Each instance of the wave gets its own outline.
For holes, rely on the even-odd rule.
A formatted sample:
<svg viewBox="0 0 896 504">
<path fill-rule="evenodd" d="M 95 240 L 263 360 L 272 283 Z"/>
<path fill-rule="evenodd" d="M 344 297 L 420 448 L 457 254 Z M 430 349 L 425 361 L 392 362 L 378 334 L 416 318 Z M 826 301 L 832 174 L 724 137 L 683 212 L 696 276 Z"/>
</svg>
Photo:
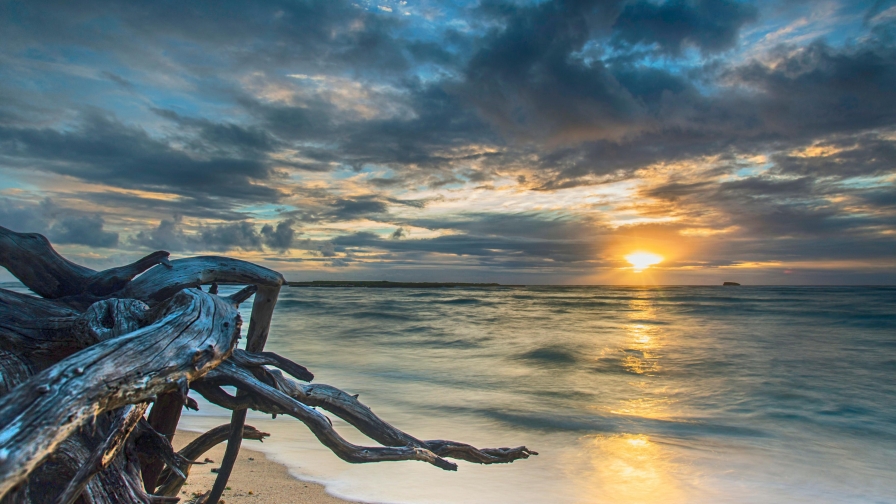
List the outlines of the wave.
<svg viewBox="0 0 896 504">
<path fill-rule="evenodd" d="M 517 356 L 518 359 L 533 361 L 541 363 L 562 365 L 567 364 L 574 364 L 580 361 L 575 352 L 565 348 L 557 346 L 546 346 L 523 353 Z"/>
<path fill-rule="evenodd" d="M 702 418 L 660 419 L 623 415 L 594 415 L 538 414 L 492 409 L 472 409 L 468 412 L 506 423 L 509 426 L 541 431 L 563 431 L 596 434 L 610 434 L 633 433 L 677 437 L 703 438 L 708 437 L 765 438 L 772 436 L 765 430 L 721 423 L 713 419 Z"/>
<path fill-rule="evenodd" d="M 436 302 L 440 304 L 455 305 L 476 305 L 493 304 L 489 302 L 481 299 L 473 298 L 452 298 L 454 299 L 440 300 Z"/>
</svg>

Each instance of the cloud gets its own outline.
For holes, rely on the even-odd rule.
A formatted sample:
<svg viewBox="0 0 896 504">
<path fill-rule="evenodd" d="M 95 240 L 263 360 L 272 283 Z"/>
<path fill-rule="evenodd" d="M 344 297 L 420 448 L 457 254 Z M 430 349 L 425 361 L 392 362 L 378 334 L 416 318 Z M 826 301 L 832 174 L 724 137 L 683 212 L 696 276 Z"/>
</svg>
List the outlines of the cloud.
<svg viewBox="0 0 896 504">
<path fill-rule="evenodd" d="M 587 219 L 571 217 L 549 217 L 537 214 L 521 214 L 509 215 L 488 213 L 464 214 L 462 219 L 429 220 L 417 219 L 409 221 L 410 225 L 436 230 L 449 230 L 453 232 L 426 238 L 411 239 L 402 233 L 397 240 L 395 231 L 388 239 L 372 233 L 362 232 L 337 237 L 332 243 L 350 250 L 376 250 L 397 253 L 426 253 L 471 256 L 483 264 L 489 263 L 500 264 L 506 261 L 533 266 L 548 259 L 557 263 L 569 263 L 593 261 L 597 258 L 599 249 L 604 239 L 601 235 L 605 230 L 596 227 Z"/>
<path fill-rule="evenodd" d="M 101 75 L 113 82 L 117 84 L 122 88 L 128 91 L 134 91 L 134 84 L 128 80 L 114 73 L 106 71 L 102 71 Z"/>
<path fill-rule="evenodd" d="M 193 238 L 188 236 L 182 231 L 181 227 L 182 217 L 176 216 L 170 220 L 161 220 L 158 226 L 153 229 L 140 231 L 132 237 L 132 242 L 136 245 L 156 250 L 176 251 L 189 250 L 193 249 Z"/>
<path fill-rule="evenodd" d="M 328 215 L 337 220 L 350 220 L 375 214 L 379 214 L 387 212 L 388 206 L 385 202 L 370 198 L 359 198 L 355 199 L 340 199 L 334 202 L 332 209 Z"/>
<path fill-rule="evenodd" d="M 261 250 L 263 241 L 261 237 L 251 223 L 243 221 L 239 222 L 214 226 L 204 226 L 199 229 L 199 243 L 210 250 L 219 251 L 226 251 L 235 249 L 250 250 Z"/>
<path fill-rule="evenodd" d="M 896 141 L 881 136 L 875 133 L 831 139 L 816 143 L 806 148 L 810 151 L 817 151 L 820 155 L 806 155 L 805 149 L 793 151 L 774 154 L 775 171 L 783 174 L 807 176 L 846 178 L 861 176 L 876 176 L 891 173 L 896 165 Z"/>
<path fill-rule="evenodd" d="M 51 128 L 41 128 L 0 126 L 0 151 L 15 167 L 34 169 L 77 178 L 88 182 L 124 188 L 166 192 L 199 198 L 209 195 L 244 201 L 276 201 L 282 197 L 280 190 L 261 184 L 274 176 L 272 168 L 261 160 L 232 157 L 191 155 L 158 138 L 154 138 L 141 128 L 126 125 L 107 114 L 92 112 L 83 115 L 73 129 L 59 130 Z"/>
<path fill-rule="evenodd" d="M 190 139 L 191 150 L 195 152 L 202 152 L 215 155 L 236 157 L 245 156 L 263 156 L 276 150 L 281 144 L 277 139 L 265 130 L 258 127 L 241 125 L 230 122 L 214 122 L 203 118 L 185 117 L 172 110 L 153 108 L 152 111 L 161 117 L 170 120 L 183 129 L 177 133 L 183 137 L 184 130 L 196 135 Z"/>
<path fill-rule="evenodd" d="M 398 227 L 391 235 L 391 239 L 395 240 L 400 239 L 405 237 L 409 234 L 407 230 L 402 227 Z"/>
<path fill-rule="evenodd" d="M 835 2 L 825 14 L 826 38 L 790 37 L 787 43 L 772 47 L 784 27 L 798 26 L 814 5 L 722 0 L 614 0 L 482 1 L 472 6 L 437 1 L 437 15 L 385 13 L 375 5 L 348 1 L 237 3 L 140 6 L 103 0 L 77 3 L 28 2 L 0 21 L 4 39 L 4 64 L 0 66 L 0 224 L 34 229 L 65 242 L 136 253 L 135 248 L 223 252 L 303 267 L 351 265 L 353 274 L 382 267 L 450 264 L 473 271 L 586 272 L 615 264 L 606 255 L 619 243 L 650 235 L 699 252 L 708 266 L 786 258 L 883 258 L 894 240 L 893 181 L 896 159 L 896 26 L 887 1 L 864 7 Z"/>
<path fill-rule="evenodd" d="M 4 197 L 0 201 L 0 225 L 19 232 L 38 233 L 44 234 L 54 243 L 63 245 L 68 244 L 85 245 L 90 247 L 113 248 L 119 244 L 119 233 L 105 230 L 105 219 L 99 215 L 90 215 L 73 209 L 60 207 L 48 198 L 37 204 L 26 201 L 16 201 Z"/>
<path fill-rule="evenodd" d="M 48 238 L 53 242 L 61 244 L 79 244 L 94 247 L 114 247 L 118 245 L 119 239 L 118 233 L 103 230 L 105 221 L 101 216 L 61 217 L 48 231 Z"/>
<path fill-rule="evenodd" d="M 0 198 L 0 225 L 17 232 L 28 232 L 45 233 L 49 226 L 51 220 L 46 214 L 45 205 L 43 209 L 39 204 L 17 201 L 10 198 Z"/>
<path fill-rule="evenodd" d="M 11 50 L 39 43 L 80 46 L 99 52 L 111 52 L 123 60 L 170 71 L 164 56 L 154 53 L 153 48 L 164 47 L 170 55 L 186 59 L 197 54 L 207 59 L 224 59 L 216 52 L 224 48 L 228 62 L 245 68 L 288 63 L 327 68 L 336 65 L 395 71 L 407 69 L 408 62 L 392 32 L 401 22 L 392 16 L 381 15 L 357 8 L 349 1 L 307 2 L 273 1 L 251 6 L 235 1 L 217 2 L 213 8 L 161 5 L 134 6 L 109 0 L 92 0 L 75 6 L 62 2 L 29 3 L 18 8 L 14 18 L 5 18 L 2 26 Z M 102 38 L 97 37 L 99 19 L 113 21 L 117 29 L 104 31 Z M 193 65 L 201 67 L 202 62 L 194 61 Z"/>
<path fill-rule="evenodd" d="M 662 3 L 640 0 L 626 5 L 613 25 L 614 40 L 617 44 L 638 45 L 656 45 L 660 51 L 674 55 L 680 55 L 686 47 L 694 47 L 706 55 L 731 48 L 736 44 L 740 30 L 745 24 L 756 21 L 759 12 L 754 5 L 730 0 L 668 0 Z"/>
<path fill-rule="evenodd" d="M 275 227 L 270 224 L 264 225 L 261 230 L 262 239 L 265 245 L 271 248 L 281 250 L 287 250 L 292 246 L 296 236 L 296 231 L 292 228 L 295 223 L 291 218 L 280 222 Z"/>
<path fill-rule="evenodd" d="M 209 225 L 199 225 L 193 233 L 184 231 L 183 217 L 177 216 L 172 219 L 162 219 L 157 227 L 136 233 L 131 239 L 131 243 L 142 247 L 172 251 L 208 251 L 223 252 L 239 250 L 246 251 L 261 251 L 266 247 L 277 250 L 284 251 L 292 247 L 295 242 L 296 232 L 293 228 L 294 221 L 290 219 L 283 220 L 274 225 L 266 224 L 258 231 L 254 223 L 247 221 Z"/>
<path fill-rule="evenodd" d="M 692 83 L 661 70 L 625 67 L 613 70 L 619 81 L 650 112 L 651 118 L 640 133 L 618 140 L 602 139 L 545 150 L 538 156 L 539 175 L 545 188 L 552 189 L 581 185 L 588 175 L 601 176 L 633 171 L 658 163 L 670 163 L 707 156 L 733 156 L 737 154 L 770 153 L 782 170 L 808 174 L 811 166 L 830 175 L 851 176 L 861 173 L 886 173 L 893 142 L 892 135 L 874 131 L 879 128 L 889 131 L 896 121 L 896 50 L 884 40 L 871 37 L 860 44 L 843 48 L 835 48 L 820 42 L 786 52 L 771 64 L 754 60 L 727 68 L 714 76 L 715 89 L 711 92 L 698 92 Z M 845 151 L 830 158 L 828 163 L 821 159 L 794 159 L 788 153 L 815 144 L 830 144 Z"/>
<path fill-rule="evenodd" d="M 519 137 L 569 142 L 603 138 L 620 138 L 637 125 L 643 110 L 635 99 L 613 76 L 601 61 L 573 57 L 586 44 L 597 20 L 590 2 L 546 2 L 531 6 L 503 9 L 507 14 L 500 28 L 491 31 L 467 65 L 462 91 L 465 97 L 476 106 L 480 113 L 506 133 Z"/>
<path fill-rule="evenodd" d="M 323 257 L 327 258 L 331 258 L 336 256 L 336 251 L 335 246 L 333 242 L 324 242 L 318 246 L 318 251 L 321 255 Z"/>
</svg>

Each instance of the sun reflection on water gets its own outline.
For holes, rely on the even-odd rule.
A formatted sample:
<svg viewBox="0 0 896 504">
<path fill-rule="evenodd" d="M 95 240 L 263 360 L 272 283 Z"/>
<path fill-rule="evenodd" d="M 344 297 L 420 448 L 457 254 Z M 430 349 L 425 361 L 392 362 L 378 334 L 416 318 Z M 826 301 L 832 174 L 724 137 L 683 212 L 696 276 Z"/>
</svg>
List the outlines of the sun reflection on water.
<svg viewBox="0 0 896 504">
<path fill-rule="evenodd" d="M 654 334 L 657 332 L 656 327 L 643 324 L 633 324 L 625 328 L 629 338 L 627 346 L 622 351 L 626 353 L 622 364 L 627 371 L 636 374 L 654 374 L 660 371 L 659 361 L 659 357 L 656 352 L 660 346 Z"/>
<path fill-rule="evenodd" d="M 581 501 L 588 502 L 627 503 L 631 504 L 646 503 L 667 503 L 684 502 L 684 493 L 676 475 L 679 471 L 671 453 L 660 444 L 653 441 L 645 434 L 624 434 L 615 436 L 599 436 L 591 438 L 588 444 L 589 451 L 592 455 L 593 476 L 587 487 L 588 495 Z"/>
<path fill-rule="evenodd" d="M 635 432 L 617 435 L 589 437 L 585 439 L 593 470 L 591 479 L 582 489 L 589 494 L 583 497 L 582 502 L 633 503 L 667 503 L 684 502 L 686 494 L 682 485 L 687 468 L 675 462 L 675 453 L 667 446 L 657 441 L 647 434 Z M 673 403 L 663 379 L 661 362 L 666 344 L 663 326 L 656 323 L 655 301 L 649 299 L 630 300 L 629 324 L 625 325 L 625 335 L 616 351 L 625 354 L 620 363 L 625 371 L 638 377 L 628 383 L 629 390 L 619 398 L 618 404 L 609 408 L 611 414 L 642 418 L 659 419 L 669 418 Z"/>
</svg>

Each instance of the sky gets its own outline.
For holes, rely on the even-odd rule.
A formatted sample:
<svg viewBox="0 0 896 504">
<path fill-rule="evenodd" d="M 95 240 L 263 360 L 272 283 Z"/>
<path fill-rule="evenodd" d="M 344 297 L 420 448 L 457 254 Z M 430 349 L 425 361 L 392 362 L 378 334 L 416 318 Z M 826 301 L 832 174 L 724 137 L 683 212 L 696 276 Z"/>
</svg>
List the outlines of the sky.
<svg viewBox="0 0 896 504">
<path fill-rule="evenodd" d="M 156 2 L 0 0 L 0 224 L 16 231 L 43 233 L 69 259 L 97 269 L 123 264 L 158 249 L 176 257 L 212 254 L 242 258 L 276 269 L 292 280 L 336 279 L 571 284 L 896 284 L 896 1 L 580 0 L 542 1 L 227 1 Z M 657 254 L 664 260 L 639 272 L 624 257 L 634 252 Z"/>
</svg>

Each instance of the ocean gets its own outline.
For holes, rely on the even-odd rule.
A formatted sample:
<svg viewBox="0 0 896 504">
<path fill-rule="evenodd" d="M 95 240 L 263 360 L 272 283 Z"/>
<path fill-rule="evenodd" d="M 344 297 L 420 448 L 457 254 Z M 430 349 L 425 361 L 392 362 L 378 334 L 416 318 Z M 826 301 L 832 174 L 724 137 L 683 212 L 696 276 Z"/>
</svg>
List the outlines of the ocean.
<svg viewBox="0 0 896 504">
<path fill-rule="evenodd" d="M 473 289 L 283 288 L 267 347 L 306 366 L 317 375 L 315 380 L 355 393 L 383 419 L 421 439 L 454 439 L 484 447 L 525 445 L 540 454 L 511 464 L 486 466 L 461 462 L 456 474 L 414 461 L 351 465 L 336 458 L 295 419 L 250 413 L 249 423 L 274 435 L 266 443 L 245 442 L 284 464 L 299 478 L 321 482 L 335 495 L 370 502 L 421 504 L 450 503 L 864 503 L 896 502 L 896 288 L 877 287 L 542 287 Z M 200 430 L 225 422 L 228 412 L 201 401 L 201 410 L 184 416 L 182 427 Z M 353 443 L 372 443 L 335 417 L 334 426 Z"/>
<path fill-rule="evenodd" d="M 483 466 L 460 461 L 458 472 L 446 472 L 421 462 L 345 463 L 324 448 L 298 420 L 250 412 L 248 423 L 273 435 L 264 443 L 245 441 L 245 446 L 265 452 L 299 478 L 323 483 L 333 495 L 366 502 L 421 504 L 456 503 L 896 503 L 896 288 L 892 287 L 547 287 L 458 289 L 283 288 L 266 347 L 310 368 L 317 383 L 327 383 L 356 395 L 384 420 L 421 439 L 450 439 L 485 447 L 526 445 L 540 454 L 511 464 Z M 179 427 L 199 431 L 227 422 L 230 414 L 195 394 L 201 411 L 185 413 Z M 331 415 L 337 431 L 355 444 L 373 444 L 350 426 Z M 251 300 L 243 304 L 246 321 Z"/>
</svg>

